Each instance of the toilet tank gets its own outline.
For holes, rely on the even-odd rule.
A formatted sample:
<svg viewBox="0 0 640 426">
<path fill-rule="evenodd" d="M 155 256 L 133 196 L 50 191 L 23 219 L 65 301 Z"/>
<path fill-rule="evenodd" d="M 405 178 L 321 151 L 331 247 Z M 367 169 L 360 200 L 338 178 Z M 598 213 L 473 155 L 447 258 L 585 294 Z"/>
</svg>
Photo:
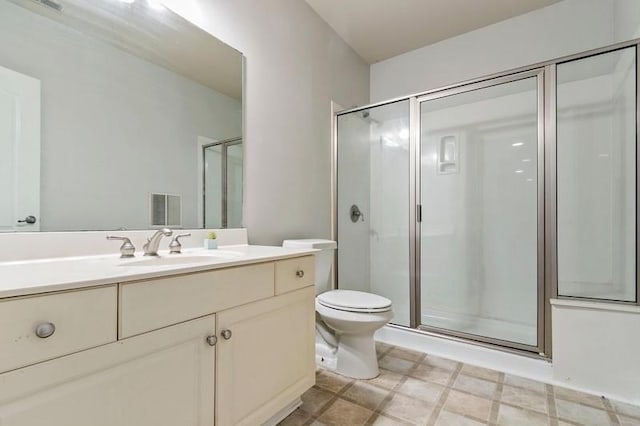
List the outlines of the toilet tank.
<svg viewBox="0 0 640 426">
<path fill-rule="evenodd" d="M 289 248 L 320 249 L 321 251 L 315 253 L 316 271 L 315 276 L 316 295 L 333 289 L 333 272 L 334 254 L 337 247 L 337 243 L 331 240 L 317 239 L 291 239 L 284 240 L 282 246 Z"/>
</svg>

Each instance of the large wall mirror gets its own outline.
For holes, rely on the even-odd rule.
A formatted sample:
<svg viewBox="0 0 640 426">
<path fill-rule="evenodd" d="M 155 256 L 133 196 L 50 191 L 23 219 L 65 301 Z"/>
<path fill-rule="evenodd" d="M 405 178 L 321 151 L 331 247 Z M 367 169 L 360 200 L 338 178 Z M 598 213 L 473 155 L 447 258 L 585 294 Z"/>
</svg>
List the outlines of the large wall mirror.
<svg viewBox="0 0 640 426">
<path fill-rule="evenodd" d="M 242 123 L 242 54 L 170 11 L 155 0 L 0 0 L 0 232 L 146 229 L 155 227 L 198 228 L 238 227 L 242 225 L 243 152 Z"/>
</svg>

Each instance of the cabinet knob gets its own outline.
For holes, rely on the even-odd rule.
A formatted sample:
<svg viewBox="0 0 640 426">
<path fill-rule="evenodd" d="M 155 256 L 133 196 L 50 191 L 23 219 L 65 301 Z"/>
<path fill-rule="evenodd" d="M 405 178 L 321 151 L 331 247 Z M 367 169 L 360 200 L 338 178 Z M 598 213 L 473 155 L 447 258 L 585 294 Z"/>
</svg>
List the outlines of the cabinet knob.
<svg viewBox="0 0 640 426">
<path fill-rule="evenodd" d="M 304 276 L 304 272 L 303 270 L 299 270 L 296 272 L 296 276 L 300 278 L 303 278 Z"/>
<path fill-rule="evenodd" d="M 40 338 L 47 338 L 54 334 L 55 330 L 56 329 L 54 324 L 49 322 L 45 322 L 47 323 L 42 323 L 37 326 L 35 330 L 35 334 Z"/>
<path fill-rule="evenodd" d="M 211 346 L 215 346 L 217 342 L 217 336 L 213 335 L 211 335 L 206 337 L 206 342 Z"/>
<path fill-rule="evenodd" d="M 226 340 L 227 340 L 231 339 L 232 335 L 232 334 L 231 330 L 226 329 L 221 331 L 221 336 Z"/>
</svg>

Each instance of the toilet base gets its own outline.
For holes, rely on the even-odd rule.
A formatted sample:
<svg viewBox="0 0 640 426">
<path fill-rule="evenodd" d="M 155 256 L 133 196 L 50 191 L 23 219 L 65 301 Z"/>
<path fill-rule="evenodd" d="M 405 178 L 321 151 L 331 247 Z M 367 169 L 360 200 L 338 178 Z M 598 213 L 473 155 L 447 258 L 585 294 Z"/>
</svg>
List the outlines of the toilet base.
<svg viewBox="0 0 640 426">
<path fill-rule="evenodd" d="M 379 371 L 373 331 L 372 333 L 353 335 L 343 334 L 339 336 L 339 342 L 336 357 L 336 372 L 345 376 L 357 379 L 373 379 L 379 375 Z"/>
<path fill-rule="evenodd" d="M 357 335 L 343 335 L 339 336 L 339 345 L 335 347 L 327 343 L 319 333 L 316 333 L 316 341 L 315 350 L 316 365 L 321 368 L 349 377 L 359 379 L 371 379 L 378 376 L 379 372 L 373 334 Z"/>
<path fill-rule="evenodd" d="M 335 371 L 337 364 L 337 346 L 330 345 L 324 338 L 316 329 L 315 357 L 316 362 L 316 366 L 330 371 Z"/>
</svg>

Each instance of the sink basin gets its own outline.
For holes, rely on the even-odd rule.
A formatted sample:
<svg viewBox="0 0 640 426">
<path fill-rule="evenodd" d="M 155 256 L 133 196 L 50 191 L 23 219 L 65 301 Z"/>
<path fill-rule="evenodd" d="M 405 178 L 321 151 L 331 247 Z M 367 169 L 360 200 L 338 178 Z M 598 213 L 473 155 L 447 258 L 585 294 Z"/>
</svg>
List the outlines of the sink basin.
<svg viewBox="0 0 640 426">
<path fill-rule="evenodd" d="M 194 254 L 173 254 L 162 255 L 155 257 L 147 257 L 128 260 L 120 264 L 120 266 L 135 266 L 146 267 L 161 266 L 182 265 L 207 263 L 216 260 L 230 260 L 241 256 L 241 253 L 217 250 L 209 250 Z"/>
</svg>

